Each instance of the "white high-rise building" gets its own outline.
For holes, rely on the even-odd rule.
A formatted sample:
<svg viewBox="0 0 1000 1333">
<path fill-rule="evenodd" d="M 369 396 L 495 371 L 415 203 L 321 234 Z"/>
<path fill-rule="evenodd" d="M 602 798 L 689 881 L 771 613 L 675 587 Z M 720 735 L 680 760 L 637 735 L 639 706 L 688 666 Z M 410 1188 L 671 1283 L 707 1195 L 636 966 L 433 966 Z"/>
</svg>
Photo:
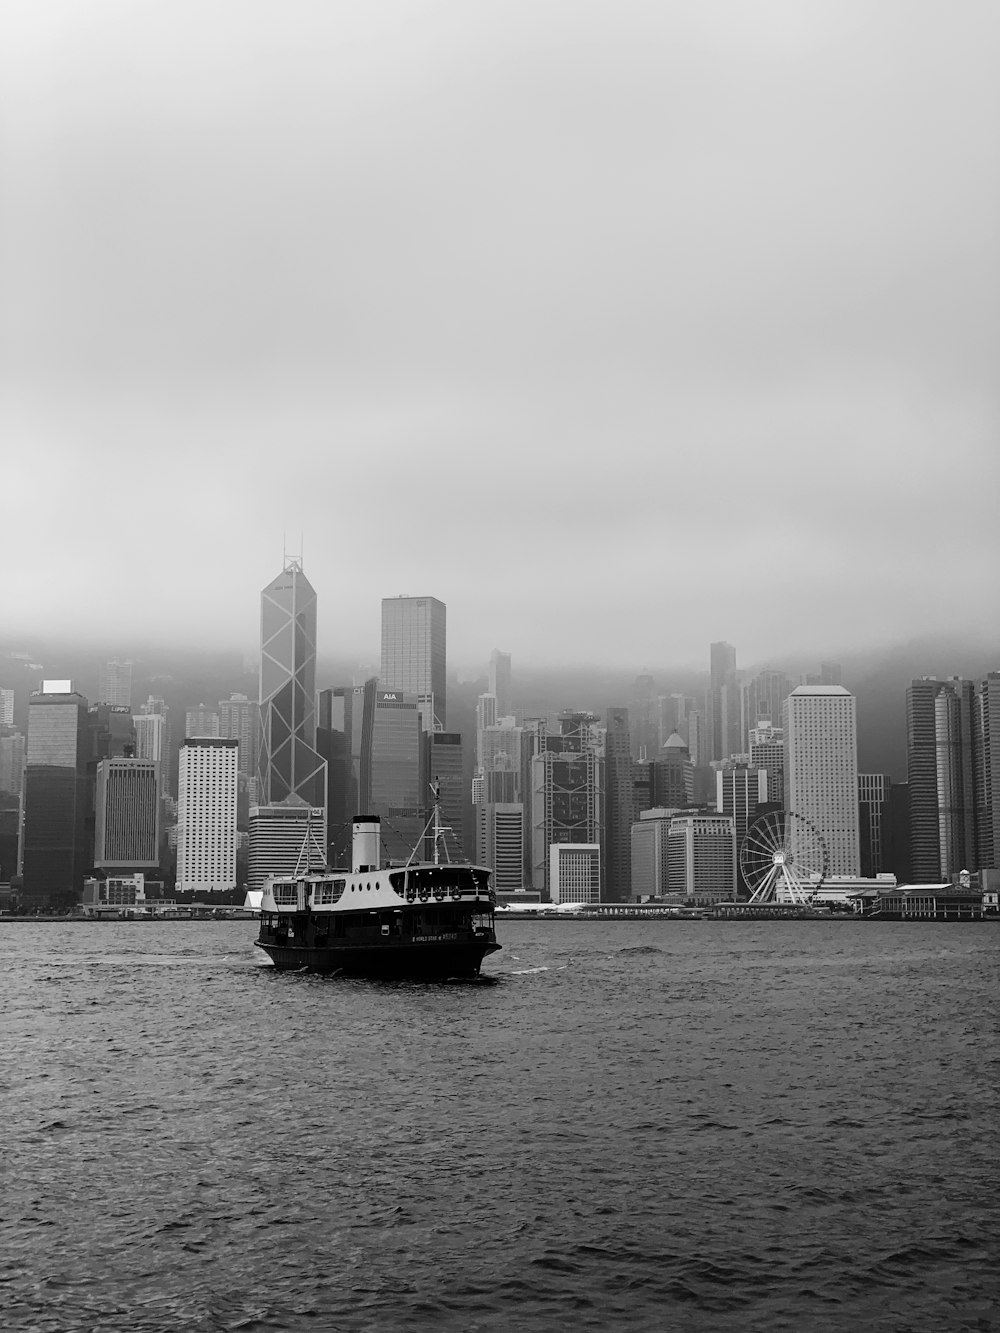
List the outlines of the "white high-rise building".
<svg viewBox="0 0 1000 1333">
<path fill-rule="evenodd" d="M 236 852 L 238 741 L 234 739 L 210 738 L 187 738 L 180 749 L 177 839 L 177 889 L 183 891 L 229 890 L 236 886 Z"/>
<path fill-rule="evenodd" d="M 13 689 L 0 689 L 0 726 L 12 726 L 14 721 L 14 706 L 15 698 Z"/>
<path fill-rule="evenodd" d="M 829 858 L 830 875 L 860 875 L 856 708 L 856 698 L 842 686 L 799 686 L 783 702 L 783 722 L 785 742 L 784 798 L 786 810 L 809 821 L 823 837 Z"/>
<path fill-rule="evenodd" d="M 423 731 L 446 730 L 446 605 L 436 598 L 400 596 L 382 599 L 380 687 L 384 690 L 402 691 L 418 696 Z"/>
<path fill-rule="evenodd" d="M 599 902 L 601 879 L 600 871 L 601 849 L 599 844 L 561 843 L 549 846 L 549 890 L 552 903 L 573 903 L 586 904 Z"/>
</svg>

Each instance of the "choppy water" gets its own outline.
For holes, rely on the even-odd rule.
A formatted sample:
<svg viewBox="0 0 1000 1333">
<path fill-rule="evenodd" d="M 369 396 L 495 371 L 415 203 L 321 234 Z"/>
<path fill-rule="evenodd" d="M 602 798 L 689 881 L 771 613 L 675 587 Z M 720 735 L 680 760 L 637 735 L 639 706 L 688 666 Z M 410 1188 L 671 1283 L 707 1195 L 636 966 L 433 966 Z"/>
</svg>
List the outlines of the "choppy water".
<svg viewBox="0 0 1000 1333">
<path fill-rule="evenodd" d="M 0 1326 L 15 1330 L 992 1329 L 998 1317 L 997 1236 L 1000 928 L 843 923 L 506 923 L 503 953 L 486 961 L 493 982 L 389 985 L 275 973 L 252 946 L 254 923 L 79 925 L 0 923 L 0 1002 L 3 1172 L 0 1187 Z"/>
</svg>

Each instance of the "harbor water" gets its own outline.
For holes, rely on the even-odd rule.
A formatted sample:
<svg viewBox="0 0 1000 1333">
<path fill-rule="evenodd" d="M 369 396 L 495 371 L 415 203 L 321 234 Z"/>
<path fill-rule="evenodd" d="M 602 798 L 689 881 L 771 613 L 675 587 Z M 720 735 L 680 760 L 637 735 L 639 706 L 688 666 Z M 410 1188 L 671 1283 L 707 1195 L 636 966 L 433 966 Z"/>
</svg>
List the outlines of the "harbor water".
<svg viewBox="0 0 1000 1333">
<path fill-rule="evenodd" d="M 388 984 L 276 973 L 253 945 L 255 922 L 107 924 L 0 923 L 3 1139 L 0 1322 L 5 1330 L 498 1330 L 503 1329 L 988 1330 L 998 1321 L 997 1199 L 1000 1110 L 1000 927 L 850 922 L 506 922 L 497 927 L 504 951 L 487 960 L 480 982 Z"/>
</svg>

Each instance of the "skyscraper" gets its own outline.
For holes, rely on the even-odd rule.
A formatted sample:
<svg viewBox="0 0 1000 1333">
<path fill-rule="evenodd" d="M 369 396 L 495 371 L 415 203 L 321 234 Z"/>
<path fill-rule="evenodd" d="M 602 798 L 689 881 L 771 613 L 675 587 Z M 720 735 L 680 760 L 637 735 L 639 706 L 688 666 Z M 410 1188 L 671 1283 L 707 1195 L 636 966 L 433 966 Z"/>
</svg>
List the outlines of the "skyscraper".
<svg viewBox="0 0 1000 1333">
<path fill-rule="evenodd" d="M 133 663 L 129 660 L 122 661 L 116 658 L 99 664 L 99 689 L 97 702 L 131 709 L 131 700 Z"/>
<path fill-rule="evenodd" d="M 430 745 L 430 780 L 439 791 L 442 823 L 452 831 L 446 835 L 445 846 L 449 860 L 466 860 L 466 786 L 463 779 L 464 759 L 461 733 L 452 732 L 435 732 L 428 737 Z"/>
<path fill-rule="evenodd" d="M 710 644 L 710 685 L 708 697 L 708 717 L 711 740 L 711 760 L 721 760 L 741 752 L 741 701 L 736 668 L 736 649 L 728 643 L 723 641 Z"/>
<path fill-rule="evenodd" d="M 236 883 L 237 797 L 238 741 L 218 738 L 187 738 L 180 747 L 177 840 L 177 888 L 181 891 L 212 891 L 233 889 Z"/>
<path fill-rule="evenodd" d="M 128 757 L 115 757 L 100 760 L 97 765 L 96 778 L 94 867 L 104 870 L 144 870 L 155 868 L 159 862 L 159 800 L 158 761 Z"/>
<path fill-rule="evenodd" d="M 751 768 L 767 770 L 768 801 L 784 807 L 784 769 L 785 765 L 784 734 L 782 726 L 759 719 L 757 725 L 749 732 L 749 756 Z M 783 716 L 779 707 L 778 718 Z"/>
<path fill-rule="evenodd" d="M 305 576 L 299 559 L 286 559 L 282 572 L 261 593 L 261 655 L 259 700 L 260 722 L 258 765 L 262 804 L 274 805 L 292 799 L 312 807 L 325 806 L 326 786 L 325 762 L 316 749 L 315 680 L 317 607 L 316 595 Z"/>
<path fill-rule="evenodd" d="M 444 603 L 433 597 L 398 597 L 382 599 L 380 685 L 383 690 L 400 691 L 418 697 L 423 729 L 427 731 L 446 729 L 446 608 Z"/>
<path fill-rule="evenodd" d="M 273 806 L 255 806 L 250 809 L 247 886 L 250 891 L 262 890 L 266 877 L 273 875 L 291 875 L 298 869 L 322 870 L 327 859 L 324 841 L 324 810 L 320 807 L 313 808 L 300 804 L 285 803 Z"/>
<path fill-rule="evenodd" d="M 550 879 L 552 863 L 549 851 L 553 844 L 572 843 L 600 847 L 604 836 L 604 745 L 596 714 L 568 712 L 559 715 L 559 735 L 539 733 L 536 742 L 539 747 L 531 760 L 531 826 L 532 886 L 547 895 L 551 892 Z"/>
<path fill-rule="evenodd" d="M 792 689 L 792 683 L 784 673 L 768 670 L 759 673 L 742 686 L 742 725 L 741 752 L 749 752 L 750 734 L 763 723 L 780 724 L 783 702 Z"/>
<path fill-rule="evenodd" d="M 1000 672 L 990 672 L 980 683 L 977 691 L 974 724 L 977 800 L 978 868 L 1000 868 Z"/>
<path fill-rule="evenodd" d="M 32 905 L 44 908 L 66 908 L 72 906 L 82 892 L 84 876 L 90 868 L 90 847 L 86 821 L 89 814 L 87 771 L 89 748 L 87 699 L 72 690 L 70 681 L 48 681 L 30 698 L 25 783 L 24 850 L 24 896 Z"/>
<path fill-rule="evenodd" d="M 166 753 L 166 719 L 163 715 L 153 714 L 133 715 L 132 720 L 135 736 L 135 757 L 141 759 L 155 762 L 162 775 Z"/>
<path fill-rule="evenodd" d="M 628 708 L 609 708 L 606 715 L 605 760 L 605 802 L 603 850 L 605 901 L 628 902 L 631 894 L 631 828 L 635 813 L 634 807 L 633 763 Z"/>
<path fill-rule="evenodd" d="M 477 839 L 476 862 L 494 869 L 494 887 L 498 893 L 514 893 L 522 891 L 526 835 L 523 803 L 490 802 L 478 805 L 475 810 L 477 818 Z"/>
<path fill-rule="evenodd" d="M 218 734 L 224 738 L 238 740 L 238 770 L 244 787 L 252 784 L 251 804 L 256 803 L 257 795 L 257 765 L 259 705 L 241 693 L 232 693 L 229 699 L 218 701 Z"/>
<path fill-rule="evenodd" d="M 169 715 L 169 709 L 163 697 L 150 695 L 145 703 L 140 706 L 138 715 L 133 719 L 136 733 L 136 757 L 151 758 L 158 758 L 160 763 L 161 795 L 172 795 L 176 790 L 176 775 L 175 766 L 178 756 L 173 743 L 175 739 Z M 158 742 L 153 739 L 151 732 L 160 729 L 155 726 L 146 733 L 148 739 L 143 743 L 154 745 L 159 744 L 158 754 L 140 751 L 139 732 L 143 725 L 137 720 L 141 717 L 157 717 L 162 719 L 162 728 Z"/>
<path fill-rule="evenodd" d="M 511 655 L 494 649 L 491 655 L 489 667 L 489 692 L 496 698 L 496 710 L 498 718 L 512 715 L 511 668 Z"/>
<path fill-rule="evenodd" d="M 765 769 L 750 768 L 745 763 L 726 762 L 716 773 L 716 810 L 733 820 L 737 858 L 748 830 L 762 808 L 768 801 L 768 776 Z M 748 887 L 741 871 L 737 865 L 738 886 L 741 897 L 749 897 Z"/>
<path fill-rule="evenodd" d="M 736 893 L 736 836 L 733 820 L 721 814 L 692 813 L 675 815 L 670 821 L 667 839 L 667 887 L 670 894 L 684 900 L 693 900 L 696 905 L 709 905 L 716 902 L 734 900 Z"/>
<path fill-rule="evenodd" d="M 11 727 L 0 727 L 0 793 L 17 796 L 22 796 L 26 753 L 26 743 L 23 735 Z"/>
<path fill-rule="evenodd" d="M 856 719 L 856 698 L 841 686 L 799 686 L 783 703 L 783 720 L 785 740 L 785 801 L 787 810 L 811 822 L 826 844 L 831 875 L 859 875 L 860 869 Z"/>
<path fill-rule="evenodd" d="M 929 677 L 913 680 L 906 691 L 907 761 L 911 826 L 911 852 L 913 876 L 916 883 L 931 883 L 949 878 L 964 869 L 977 868 L 978 853 L 975 720 L 983 714 L 976 704 L 974 682 L 957 678 L 944 680 Z"/>
<path fill-rule="evenodd" d="M 694 794 L 694 771 L 688 748 L 679 732 L 673 732 L 667 739 L 651 764 L 650 783 L 651 806 L 680 808 L 690 804 Z"/>
<path fill-rule="evenodd" d="M 13 689 L 0 689 L 0 726 L 12 726 L 14 722 L 14 713 L 15 695 Z"/>
<path fill-rule="evenodd" d="M 364 813 L 378 814 L 382 822 L 381 837 L 389 858 L 405 861 L 417 849 L 417 858 L 423 855 L 421 839 L 427 821 L 430 804 L 426 736 L 422 729 L 419 701 L 416 695 L 379 688 L 375 693 L 371 737 L 370 780 L 368 808 Z"/>
<path fill-rule="evenodd" d="M 861 867 L 861 876 L 872 877 L 886 870 L 883 853 L 883 832 L 892 780 L 888 774 L 859 774 L 859 820 Z"/>
</svg>

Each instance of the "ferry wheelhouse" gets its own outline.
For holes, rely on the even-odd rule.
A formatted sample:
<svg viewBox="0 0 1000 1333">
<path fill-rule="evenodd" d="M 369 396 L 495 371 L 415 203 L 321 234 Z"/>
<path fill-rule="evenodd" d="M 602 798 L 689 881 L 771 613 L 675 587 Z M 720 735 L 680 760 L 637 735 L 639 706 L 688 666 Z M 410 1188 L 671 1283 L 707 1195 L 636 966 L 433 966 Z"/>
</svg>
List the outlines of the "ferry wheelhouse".
<svg viewBox="0 0 1000 1333">
<path fill-rule="evenodd" d="M 256 943 L 279 969 L 302 969 L 355 976 L 437 978 L 478 976 L 484 957 L 502 947 L 496 942 L 494 913 L 496 902 L 489 869 L 479 866 L 412 861 L 404 866 L 380 865 L 380 822 L 377 816 L 356 816 L 353 822 L 351 869 L 269 877 L 262 892 L 260 933 Z"/>
</svg>

